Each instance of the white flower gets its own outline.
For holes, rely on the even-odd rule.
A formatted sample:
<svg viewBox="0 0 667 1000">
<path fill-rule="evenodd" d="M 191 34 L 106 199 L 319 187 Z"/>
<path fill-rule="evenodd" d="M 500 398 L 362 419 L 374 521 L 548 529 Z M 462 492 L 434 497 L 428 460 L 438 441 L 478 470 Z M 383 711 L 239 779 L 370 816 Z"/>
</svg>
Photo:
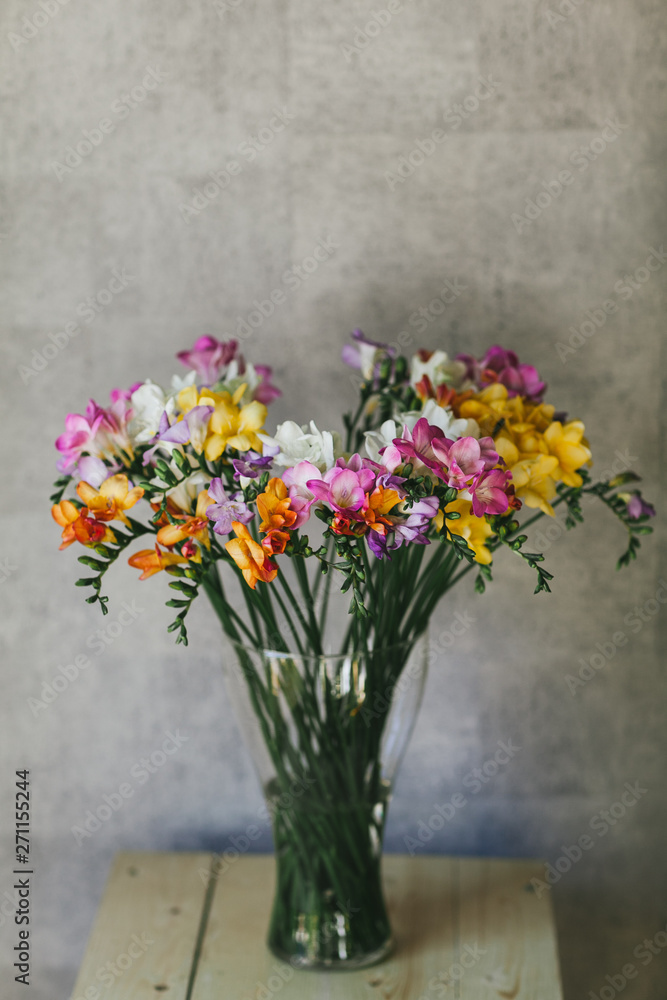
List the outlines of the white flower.
<svg viewBox="0 0 667 1000">
<path fill-rule="evenodd" d="M 309 461 L 322 472 L 334 467 L 336 459 L 341 452 L 339 436 L 328 431 L 319 431 L 314 422 L 310 422 L 310 432 L 307 425 L 300 426 L 293 421 L 287 421 L 278 426 L 274 438 L 260 432 L 258 435 L 264 444 L 278 448 L 279 452 L 274 458 L 274 464 L 285 467 L 292 467 L 303 461 Z"/>
<path fill-rule="evenodd" d="M 414 389 L 425 374 L 428 377 L 434 389 L 444 383 L 456 388 L 460 388 L 465 378 L 466 368 L 463 362 L 449 359 L 449 356 L 443 351 L 437 350 L 432 353 L 427 361 L 422 361 L 418 354 L 413 355 L 410 366 L 410 384 Z"/>
<path fill-rule="evenodd" d="M 365 446 L 368 456 L 371 460 L 380 464 L 382 463 L 382 458 L 380 454 L 381 449 L 392 443 L 393 440 L 401 436 L 401 430 L 398 428 L 395 420 L 387 419 L 378 430 L 365 432 Z"/>
<path fill-rule="evenodd" d="M 171 389 L 168 393 L 159 385 L 148 380 L 133 392 L 131 398 L 132 418 L 128 426 L 128 433 L 133 444 L 144 444 L 150 442 L 158 431 L 162 414 L 166 411 L 169 417 L 173 416 L 175 408 L 175 397 L 182 389 L 195 383 L 196 371 L 191 371 L 184 378 L 173 376 Z"/>
<path fill-rule="evenodd" d="M 455 441 L 462 437 L 469 436 L 480 438 L 480 428 L 474 419 L 456 418 L 450 408 L 439 406 L 435 400 L 428 399 L 420 412 L 414 411 L 402 415 L 403 420 L 409 417 L 410 422 L 406 421 L 412 430 L 418 419 L 423 417 L 432 425 L 439 427 L 448 439 Z"/>
</svg>

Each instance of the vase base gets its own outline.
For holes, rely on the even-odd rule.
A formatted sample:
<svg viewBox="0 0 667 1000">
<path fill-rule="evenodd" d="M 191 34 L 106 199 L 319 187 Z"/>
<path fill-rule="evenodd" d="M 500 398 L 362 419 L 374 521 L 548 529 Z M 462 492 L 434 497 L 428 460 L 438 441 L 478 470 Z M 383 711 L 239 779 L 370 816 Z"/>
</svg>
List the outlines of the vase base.
<svg viewBox="0 0 667 1000">
<path fill-rule="evenodd" d="M 268 946 L 272 953 L 279 959 L 295 969 L 317 971 L 354 971 L 378 964 L 387 958 L 394 951 L 395 943 L 391 937 L 380 947 L 372 952 L 351 958 L 339 957 L 335 958 L 331 957 L 324 958 L 302 954 L 289 954 L 269 943 Z"/>
</svg>

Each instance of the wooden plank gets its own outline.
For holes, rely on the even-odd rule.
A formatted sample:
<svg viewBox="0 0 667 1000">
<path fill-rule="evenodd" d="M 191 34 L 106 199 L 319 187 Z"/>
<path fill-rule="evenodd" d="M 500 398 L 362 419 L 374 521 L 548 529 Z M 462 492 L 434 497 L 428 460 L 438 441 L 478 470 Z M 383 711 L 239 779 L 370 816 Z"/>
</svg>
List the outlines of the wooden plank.
<svg viewBox="0 0 667 1000">
<path fill-rule="evenodd" d="M 281 1000 L 359 1000 L 372 997 L 384 1000 L 416 1000 L 432 986 L 441 985 L 443 972 L 456 960 L 456 926 L 453 881 L 456 862 L 446 858 L 431 859 L 389 855 L 384 858 L 384 879 L 389 911 L 397 942 L 397 952 L 390 959 L 372 968 L 351 972 L 322 972 L 296 971 L 273 956 L 264 944 L 274 888 L 274 860 L 272 856 L 245 857 L 234 863 L 219 876 L 198 968 L 192 1000 L 210 1000 L 223 996 L 240 1000 L 253 1000 L 279 993 Z M 430 993 L 430 997 L 443 996 L 442 992 Z"/>
<path fill-rule="evenodd" d="M 459 946 L 462 965 L 466 947 L 468 968 L 462 969 L 458 996 L 463 1000 L 562 1000 L 556 940 L 549 893 L 538 898 L 530 882 L 532 877 L 543 878 L 544 865 L 537 861 L 482 859 L 460 859 L 459 868 Z"/>
<path fill-rule="evenodd" d="M 207 854 L 125 852 L 116 856 L 72 998 L 78 1000 L 155 1000 L 163 996 L 168 1000 L 187 1000 L 189 980 L 206 896 L 205 873 L 210 872 L 211 856 Z"/>
</svg>

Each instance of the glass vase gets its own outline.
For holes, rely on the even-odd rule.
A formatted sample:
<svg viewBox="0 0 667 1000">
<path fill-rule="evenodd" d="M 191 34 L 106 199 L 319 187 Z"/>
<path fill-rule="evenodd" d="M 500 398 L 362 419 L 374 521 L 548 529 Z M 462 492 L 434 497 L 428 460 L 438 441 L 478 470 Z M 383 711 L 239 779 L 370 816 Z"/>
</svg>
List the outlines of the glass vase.
<svg viewBox="0 0 667 1000">
<path fill-rule="evenodd" d="M 394 777 L 410 736 L 422 696 L 426 672 L 426 639 L 340 655 L 307 656 L 250 648 L 234 642 L 225 662 L 228 691 L 261 781 L 272 824 L 276 861 L 276 886 L 267 942 L 274 954 L 298 968 L 359 968 L 379 962 L 392 950 L 392 936 L 382 888 L 381 869 L 383 833 Z"/>
</svg>

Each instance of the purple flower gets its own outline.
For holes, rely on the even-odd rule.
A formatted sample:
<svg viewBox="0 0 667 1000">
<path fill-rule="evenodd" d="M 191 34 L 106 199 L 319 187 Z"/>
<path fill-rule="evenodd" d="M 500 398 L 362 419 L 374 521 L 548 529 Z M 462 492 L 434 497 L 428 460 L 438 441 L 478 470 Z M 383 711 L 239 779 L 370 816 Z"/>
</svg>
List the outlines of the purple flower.
<svg viewBox="0 0 667 1000">
<path fill-rule="evenodd" d="M 253 479 L 257 478 L 263 471 L 271 466 L 274 456 L 279 453 L 279 448 L 274 446 L 265 446 L 265 450 L 263 455 L 251 450 L 242 454 L 239 459 L 232 459 L 232 464 L 235 471 L 234 478 L 238 479 L 242 476 L 246 478 Z"/>
<path fill-rule="evenodd" d="M 215 478 L 211 482 L 207 492 L 216 502 L 206 508 L 206 514 L 209 520 L 214 521 L 214 532 L 221 535 L 229 534 L 232 530 L 232 522 L 237 521 L 246 524 L 252 520 L 254 515 L 243 500 L 243 492 L 237 492 L 228 496 L 220 478 Z"/>
<path fill-rule="evenodd" d="M 370 379 L 378 376 L 380 363 L 384 356 L 394 359 L 397 350 L 384 343 L 374 341 L 366 337 L 361 330 L 357 329 L 351 334 L 357 345 L 344 345 L 342 352 L 342 360 L 351 367 L 360 370 L 364 379 Z"/>
<path fill-rule="evenodd" d="M 532 365 L 520 364 L 515 352 L 505 349 L 497 344 L 488 349 L 484 357 L 478 360 L 468 354 L 457 354 L 457 360 L 466 364 L 466 378 L 481 386 L 496 383 L 505 384 L 510 398 L 519 395 L 535 402 L 541 402 L 547 384 L 541 380 L 537 371 Z"/>
<path fill-rule="evenodd" d="M 637 519 L 643 516 L 653 517 L 656 513 L 655 509 L 649 502 L 645 501 L 639 492 L 634 492 L 628 502 L 627 507 L 628 518 Z"/>
<path fill-rule="evenodd" d="M 143 460 L 144 466 L 152 461 L 155 453 L 163 443 L 183 446 L 190 442 L 197 455 L 201 453 L 204 447 L 209 418 L 213 412 L 213 406 L 195 406 L 180 420 L 175 421 L 170 425 L 166 410 L 162 414 L 158 431 L 153 446 L 145 454 Z"/>
</svg>

